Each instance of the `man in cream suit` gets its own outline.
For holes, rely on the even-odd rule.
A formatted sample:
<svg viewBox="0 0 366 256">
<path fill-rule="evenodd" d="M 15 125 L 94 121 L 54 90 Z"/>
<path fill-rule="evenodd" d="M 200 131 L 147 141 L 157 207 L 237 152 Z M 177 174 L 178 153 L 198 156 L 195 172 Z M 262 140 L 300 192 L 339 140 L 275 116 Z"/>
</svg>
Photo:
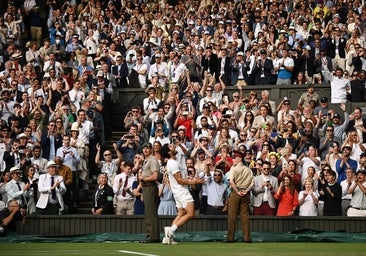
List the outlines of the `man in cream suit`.
<svg viewBox="0 0 366 256">
<path fill-rule="evenodd" d="M 15 166 L 10 169 L 10 174 L 12 178 L 6 185 L 5 188 L 7 195 L 8 201 L 11 200 L 17 200 L 18 204 L 19 204 L 20 208 L 26 209 L 29 196 L 29 194 L 30 184 L 26 184 L 22 182 L 21 177 L 22 171 L 21 171 L 19 166 Z"/>
<path fill-rule="evenodd" d="M 64 204 L 62 196 L 66 191 L 66 188 L 62 176 L 57 175 L 57 164 L 53 161 L 49 161 L 47 164 L 47 174 L 40 175 L 39 179 L 38 188 L 40 195 L 36 206 L 37 208 L 36 214 L 51 214 L 55 215 L 60 214 L 64 209 Z"/>
<path fill-rule="evenodd" d="M 268 161 L 264 161 L 262 166 L 262 173 L 254 178 L 254 186 L 252 190 L 252 193 L 254 197 L 253 208 L 253 215 L 275 215 L 276 211 L 276 204 L 273 195 L 277 191 L 278 183 L 277 178 L 273 177 L 270 173 L 270 164 Z"/>
<path fill-rule="evenodd" d="M 255 117 L 253 123 L 252 127 L 258 129 L 264 128 L 265 123 L 266 124 L 272 126 L 270 127 L 274 127 L 275 123 L 275 118 L 272 116 L 268 115 L 268 107 L 265 105 L 261 105 L 259 115 Z"/>
</svg>

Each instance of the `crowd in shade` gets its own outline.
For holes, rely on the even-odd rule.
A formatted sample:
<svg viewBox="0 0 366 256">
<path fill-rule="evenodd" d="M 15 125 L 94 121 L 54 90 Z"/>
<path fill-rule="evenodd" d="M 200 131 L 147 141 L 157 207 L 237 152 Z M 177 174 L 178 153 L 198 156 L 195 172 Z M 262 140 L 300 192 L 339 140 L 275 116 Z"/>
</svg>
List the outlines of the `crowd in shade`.
<svg viewBox="0 0 366 256">
<path fill-rule="evenodd" d="M 165 172 L 166 159 L 161 152 L 175 146 L 175 159 L 184 178 L 204 181 L 187 185 L 192 195 L 196 214 L 222 215 L 227 213 L 228 198 L 232 191 L 228 177 L 237 164 L 232 158 L 233 150 L 243 155 L 243 164 L 252 170 L 254 177 L 251 192 L 251 213 L 255 215 L 304 216 L 366 216 L 366 123 L 360 107 L 349 108 L 349 103 L 365 102 L 366 78 L 366 8 L 363 0 L 256 0 L 250 1 L 198 0 L 75 0 L 1 1 L 0 18 L 0 169 L 1 173 L 0 194 L 2 209 L 9 202 L 17 204 L 29 214 L 59 214 L 76 213 L 79 203 L 78 192 L 96 184 L 91 214 L 144 215 L 143 177 L 142 172 L 147 162 L 144 148 L 150 148 L 152 156 L 158 161 L 161 174 L 159 189 L 160 202 L 158 211 L 161 216 L 177 214 L 169 177 Z M 135 102 L 122 120 L 113 120 L 115 104 L 125 88 L 140 88 L 147 96 L 142 102 Z M 300 98 L 274 99 L 270 95 L 271 87 L 306 85 Z M 108 144 L 112 135 L 111 122 L 120 122 L 126 132 L 118 141 Z M 320 96 L 317 91 L 318 84 L 329 86 L 330 94 Z M 256 90 L 254 85 L 268 85 L 268 90 Z M 252 86 L 250 93 L 244 93 L 245 86 Z"/>
</svg>

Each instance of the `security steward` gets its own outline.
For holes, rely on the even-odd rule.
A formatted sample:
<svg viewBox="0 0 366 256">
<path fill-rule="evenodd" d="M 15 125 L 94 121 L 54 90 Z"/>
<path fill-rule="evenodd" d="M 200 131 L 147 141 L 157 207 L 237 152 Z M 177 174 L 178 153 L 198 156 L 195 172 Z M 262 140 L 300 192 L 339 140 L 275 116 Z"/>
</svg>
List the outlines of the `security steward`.
<svg viewBox="0 0 366 256">
<path fill-rule="evenodd" d="M 250 192 L 254 184 L 254 180 L 252 170 L 248 167 L 243 164 L 244 155 L 242 152 L 233 150 L 233 165 L 230 170 L 229 175 L 229 181 L 231 188 L 231 193 L 229 198 L 228 207 L 228 226 L 227 239 L 223 242 L 232 243 L 235 241 L 235 237 L 236 221 L 238 213 L 240 214 L 241 223 L 244 242 L 251 243 L 250 229 L 249 222 L 249 216 L 250 208 L 249 210 L 250 200 Z"/>
<path fill-rule="evenodd" d="M 158 209 L 159 199 L 157 182 L 159 175 L 160 166 L 158 161 L 152 154 L 152 143 L 147 142 L 142 145 L 142 151 L 145 158 L 144 160 L 142 174 L 142 180 L 141 178 L 145 210 L 145 223 L 146 229 L 147 239 L 140 242 L 147 243 L 160 243 L 159 219 L 158 218 Z"/>
</svg>

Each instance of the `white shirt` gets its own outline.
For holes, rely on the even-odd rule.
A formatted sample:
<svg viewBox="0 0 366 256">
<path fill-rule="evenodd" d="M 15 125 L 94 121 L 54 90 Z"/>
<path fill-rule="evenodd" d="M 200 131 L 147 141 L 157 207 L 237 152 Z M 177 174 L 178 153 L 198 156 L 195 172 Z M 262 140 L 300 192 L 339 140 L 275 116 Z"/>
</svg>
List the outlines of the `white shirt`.
<svg viewBox="0 0 366 256">
<path fill-rule="evenodd" d="M 331 103 L 333 104 L 346 103 L 347 101 L 347 89 L 350 88 L 350 82 L 349 80 L 342 77 L 340 78 L 333 76 L 333 74 L 328 70 L 324 70 L 326 71 L 322 71 L 323 75 L 327 77 L 331 83 L 330 82 L 331 88 Z"/>
<path fill-rule="evenodd" d="M 305 199 L 302 205 L 300 206 L 299 211 L 299 216 L 316 216 L 318 215 L 318 211 L 317 206 L 314 202 L 314 201 L 311 195 L 308 195 Z M 302 197 L 303 199 L 304 192 L 305 191 L 300 191 L 299 195 L 298 193 L 298 197 L 299 201 Z M 313 192 L 314 197 L 318 198 L 319 197 L 317 193 L 315 192 Z"/>
</svg>

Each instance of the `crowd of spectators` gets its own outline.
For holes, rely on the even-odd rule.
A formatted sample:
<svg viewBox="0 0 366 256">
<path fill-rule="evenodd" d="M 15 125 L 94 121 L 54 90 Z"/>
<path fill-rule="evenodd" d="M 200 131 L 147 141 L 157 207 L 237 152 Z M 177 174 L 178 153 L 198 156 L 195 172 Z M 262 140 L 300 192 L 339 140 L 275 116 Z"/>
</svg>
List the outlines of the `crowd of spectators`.
<svg viewBox="0 0 366 256">
<path fill-rule="evenodd" d="M 0 151 L 2 180 L 0 189 L 3 203 L 11 199 L 5 185 L 16 176 L 16 172 L 9 174 L 11 167 L 18 166 L 23 170 L 23 196 L 37 200 L 37 183 L 39 175 L 47 172 L 47 161 L 54 159 L 61 171 L 67 191 L 64 195 L 68 211 L 73 212 L 77 206 L 76 194 L 79 188 L 88 189 L 89 181 L 103 173 L 98 179 L 99 186 L 113 188 L 114 200 L 106 200 L 110 208 L 118 209 L 117 214 L 143 214 L 143 200 L 139 179 L 139 173 L 144 163 L 141 147 L 151 145 L 154 155 L 159 161 L 163 172 L 164 161 L 160 152 L 165 145 L 175 144 L 179 169 L 187 171 L 188 176 L 198 176 L 206 180 L 206 186 L 190 186 L 197 213 L 225 214 L 229 189 L 224 180 L 233 164 L 230 152 L 237 150 L 245 154 L 244 163 L 252 169 L 256 179 L 252 192 L 254 213 L 288 215 L 300 214 L 317 215 L 338 215 L 345 214 L 348 208 L 362 211 L 366 206 L 366 200 L 359 195 L 354 201 L 352 195 L 365 190 L 366 145 L 366 121 L 362 117 L 362 108 L 355 108 L 349 114 L 346 110 L 346 102 L 364 102 L 366 71 L 366 8 L 363 1 L 302 1 L 278 0 L 268 1 L 173 1 L 100 1 L 94 0 L 50 1 L 21 1 L 3 1 L 0 20 L 0 50 L 1 132 Z M 110 138 L 114 103 L 119 96 L 118 91 L 128 87 L 144 88 L 148 96 L 129 111 L 123 121 L 127 134 L 113 144 L 117 158 L 113 159 L 112 151 L 104 149 L 106 139 Z M 285 98 L 277 104 L 271 100 L 268 90 L 250 92 L 247 96 L 241 88 L 248 85 L 308 84 L 308 88 L 298 100 Z M 162 202 L 172 200 L 169 190 L 169 182 L 165 176 L 160 189 Z M 330 84 L 332 94 L 325 98 L 317 95 L 315 84 Z M 101 214 L 103 206 L 94 201 L 93 214 Z M 338 113 L 330 103 L 339 103 L 343 113 Z M 226 93 L 228 87 L 238 89 L 231 95 Z M 160 212 L 175 212 L 171 207 Z M 28 207 L 28 213 L 34 212 L 34 207 Z"/>
</svg>

